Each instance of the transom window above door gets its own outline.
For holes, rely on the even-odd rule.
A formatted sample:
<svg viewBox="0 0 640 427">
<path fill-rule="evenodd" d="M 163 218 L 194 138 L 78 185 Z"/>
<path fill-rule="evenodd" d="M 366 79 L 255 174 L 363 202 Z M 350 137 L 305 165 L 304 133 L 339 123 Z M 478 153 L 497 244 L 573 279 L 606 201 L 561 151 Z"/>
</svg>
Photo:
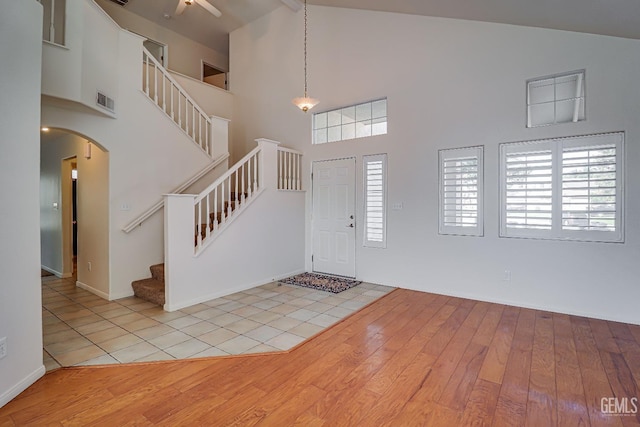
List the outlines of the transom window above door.
<svg viewBox="0 0 640 427">
<path fill-rule="evenodd" d="M 319 144 L 385 134 L 387 133 L 387 98 L 345 107 L 315 114 L 313 116 L 313 144 Z"/>
</svg>

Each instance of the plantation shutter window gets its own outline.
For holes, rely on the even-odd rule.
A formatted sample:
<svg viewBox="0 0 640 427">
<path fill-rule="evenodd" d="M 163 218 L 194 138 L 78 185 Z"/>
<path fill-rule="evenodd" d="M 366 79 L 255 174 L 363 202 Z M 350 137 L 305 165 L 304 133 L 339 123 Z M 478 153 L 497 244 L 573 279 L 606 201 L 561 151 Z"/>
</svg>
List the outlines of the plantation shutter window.
<svg viewBox="0 0 640 427">
<path fill-rule="evenodd" d="M 512 152 L 506 154 L 505 162 L 506 188 L 506 207 L 505 212 L 506 228 L 525 229 L 552 230 L 552 150 L 534 150 L 532 151 Z"/>
<path fill-rule="evenodd" d="M 378 155 L 369 155 L 363 157 L 365 206 L 364 213 L 364 221 L 365 225 L 364 236 L 364 246 L 369 247 L 386 248 L 386 166 L 387 158 L 386 154 L 380 154 Z"/>
<path fill-rule="evenodd" d="M 501 144 L 501 237 L 525 237 L 606 242 L 623 242 L 623 182 L 622 165 L 624 132 L 601 134 L 505 144 Z"/>
<path fill-rule="evenodd" d="M 471 147 L 467 148 L 439 150 L 439 230 L 440 234 L 483 236 L 483 147 Z"/>
</svg>

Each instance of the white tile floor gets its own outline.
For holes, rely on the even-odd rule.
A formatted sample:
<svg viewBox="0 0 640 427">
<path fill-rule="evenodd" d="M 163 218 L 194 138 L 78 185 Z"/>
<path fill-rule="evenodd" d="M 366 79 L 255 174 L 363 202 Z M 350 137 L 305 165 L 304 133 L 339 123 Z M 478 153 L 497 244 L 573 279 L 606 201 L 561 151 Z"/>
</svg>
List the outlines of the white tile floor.
<svg viewBox="0 0 640 427">
<path fill-rule="evenodd" d="M 287 350 L 393 290 L 389 287 L 364 283 L 338 294 L 283 284 L 275 282 L 170 313 L 155 305 L 133 297 L 109 302 L 75 286 L 75 278 L 63 279 L 51 276 L 42 278 L 44 363 L 48 371 L 61 366 L 111 364 L 217 356 Z"/>
</svg>

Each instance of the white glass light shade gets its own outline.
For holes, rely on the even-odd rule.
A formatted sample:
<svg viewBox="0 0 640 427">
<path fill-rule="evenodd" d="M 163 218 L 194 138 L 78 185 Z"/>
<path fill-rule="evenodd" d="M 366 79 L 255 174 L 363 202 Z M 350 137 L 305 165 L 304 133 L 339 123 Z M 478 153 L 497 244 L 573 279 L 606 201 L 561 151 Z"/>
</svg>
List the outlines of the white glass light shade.
<svg viewBox="0 0 640 427">
<path fill-rule="evenodd" d="M 294 99 L 293 98 L 292 103 L 302 110 L 303 112 L 307 112 L 308 110 L 312 108 L 320 102 L 316 99 L 308 97 L 299 97 Z"/>
</svg>

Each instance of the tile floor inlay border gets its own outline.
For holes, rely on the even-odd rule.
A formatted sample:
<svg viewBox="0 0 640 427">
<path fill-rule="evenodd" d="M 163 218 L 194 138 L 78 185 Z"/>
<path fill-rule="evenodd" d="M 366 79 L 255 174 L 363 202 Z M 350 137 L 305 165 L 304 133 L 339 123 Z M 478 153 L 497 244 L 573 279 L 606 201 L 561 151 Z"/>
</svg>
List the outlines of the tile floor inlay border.
<svg viewBox="0 0 640 427">
<path fill-rule="evenodd" d="M 158 306 L 135 297 L 129 297 L 113 301 L 108 301 L 76 286 L 75 278 L 61 279 L 54 276 L 42 277 L 43 358 L 46 369 L 50 370 L 63 366 L 99 365 L 246 354 L 288 350 L 392 291 L 394 288 L 364 282 L 338 294 L 274 282 L 172 312 L 167 312 Z"/>
</svg>

